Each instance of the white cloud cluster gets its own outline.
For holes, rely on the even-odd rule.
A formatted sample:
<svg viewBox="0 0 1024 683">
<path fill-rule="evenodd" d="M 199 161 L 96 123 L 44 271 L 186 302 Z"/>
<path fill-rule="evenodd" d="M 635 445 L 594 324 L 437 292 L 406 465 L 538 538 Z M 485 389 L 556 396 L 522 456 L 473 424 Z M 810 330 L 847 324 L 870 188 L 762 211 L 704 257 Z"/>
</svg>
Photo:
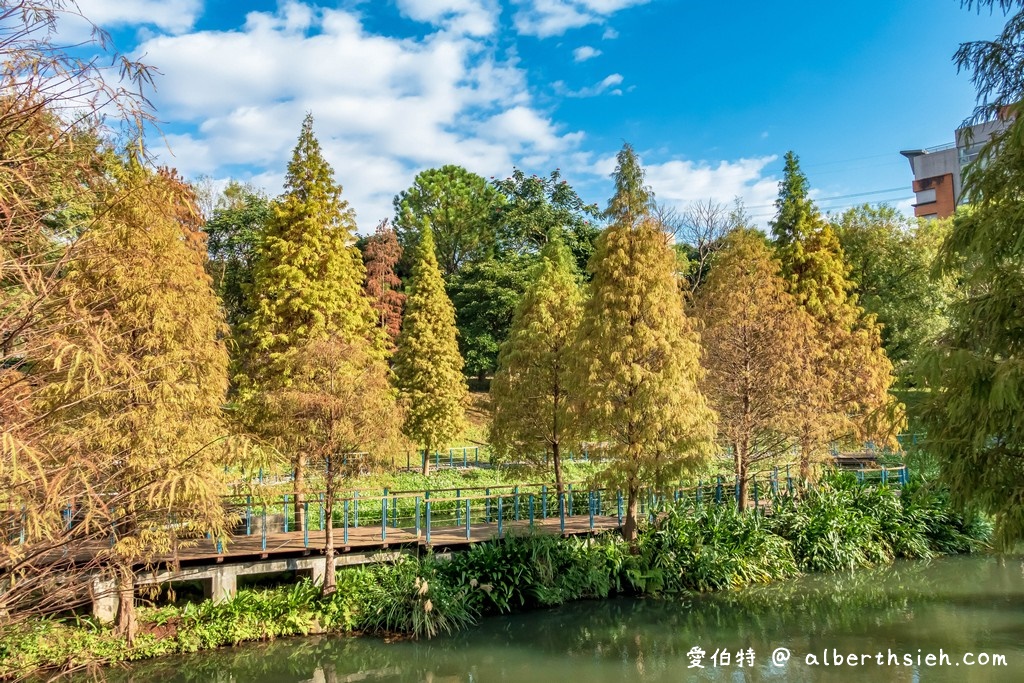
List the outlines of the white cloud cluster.
<svg viewBox="0 0 1024 683">
<path fill-rule="evenodd" d="M 730 204 L 739 196 L 747 207 L 761 207 L 773 204 L 778 192 L 778 180 L 770 175 L 765 175 L 765 168 L 778 159 L 776 155 L 712 163 L 703 161 L 673 160 L 661 163 L 645 164 L 646 180 L 655 193 L 656 198 L 659 202 L 680 210 L 684 209 L 693 202 L 708 199 L 723 203 Z M 591 172 L 605 176 L 611 174 L 617 164 L 614 155 L 602 158 L 593 164 Z M 764 214 L 761 210 L 750 213 Z"/>
<path fill-rule="evenodd" d="M 114 28 L 124 26 L 151 26 L 168 33 L 182 33 L 189 30 L 193 27 L 203 8 L 203 0 L 77 0 L 78 8 L 83 16 L 98 26 L 105 28 Z"/>
<path fill-rule="evenodd" d="M 580 63 L 599 56 L 603 53 L 601 51 L 590 46 L 582 46 L 573 50 L 573 57 L 575 62 Z"/>
<path fill-rule="evenodd" d="M 578 147 L 583 133 L 566 131 L 533 105 L 524 72 L 513 63 L 498 60 L 492 49 L 472 37 L 443 30 L 419 40 L 394 38 L 367 33 L 356 14 L 291 1 L 274 12 L 251 12 L 240 29 L 152 37 L 136 49 L 160 69 L 155 102 L 162 119 L 183 123 L 168 136 L 176 157 L 166 160 L 187 175 L 208 174 L 219 177 L 243 169 L 256 169 L 255 182 L 264 182 L 271 194 L 280 190 L 280 178 L 305 113 L 312 110 L 319 139 L 364 227 L 389 214 L 392 195 L 409 184 L 418 170 L 446 163 L 460 164 L 482 175 L 502 174 L 524 159 L 543 164 Z"/>
<path fill-rule="evenodd" d="M 397 0 L 400 11 L 412 20 L 430 24 L 454 33 L 480 37 L 491 35 L 496 31 L 500 7 L 496 0 Z"/>
<path fill-rule="evenodd" d="M 576 98 L 580 98 L 595 97 L 603 94 L 614 95 L 623 95 L 622 90 L 616 86 L 623 84 L 624 78 L 620 73 L 614 73 L 609 75 L 596 84 L 576 90 L 572 90 L 568 88 L 563 81 L 557 81 L 552 84 L 555 89 L 558 93 L 567 97 Z"/>
<path fill-rule="evenodd" d="M 520 33 L 542 38 L 560 35 L 571 29 L 602 23 L 611 15 L 623 9 L 644 4 L 651 0 L 514 0 L 520 7 L 515 16 L 515 24 Z M 606 37 L 615 37 L 617 33 L 606 33 Z"/>
</svg>

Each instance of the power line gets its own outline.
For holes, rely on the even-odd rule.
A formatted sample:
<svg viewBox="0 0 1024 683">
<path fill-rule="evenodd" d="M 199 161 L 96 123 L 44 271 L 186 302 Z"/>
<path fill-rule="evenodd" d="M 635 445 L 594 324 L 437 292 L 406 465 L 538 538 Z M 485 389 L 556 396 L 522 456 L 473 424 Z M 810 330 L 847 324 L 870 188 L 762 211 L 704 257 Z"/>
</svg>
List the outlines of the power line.
<svg viewBox="0 0 1024 683">
<path fill-rule="evenodd" d="M 811 200 L 816 203 L 839 199 L 843 199 L 881 194 L 898 191 L 905 191 L 907 186 L 900 186 L 900 187 L 869 191 L 829 197 L 815 198 Z M 745 208 L 752 209 L 774 208 L 775 203 L 767 205 L 758 205 Z"/>
</svg>

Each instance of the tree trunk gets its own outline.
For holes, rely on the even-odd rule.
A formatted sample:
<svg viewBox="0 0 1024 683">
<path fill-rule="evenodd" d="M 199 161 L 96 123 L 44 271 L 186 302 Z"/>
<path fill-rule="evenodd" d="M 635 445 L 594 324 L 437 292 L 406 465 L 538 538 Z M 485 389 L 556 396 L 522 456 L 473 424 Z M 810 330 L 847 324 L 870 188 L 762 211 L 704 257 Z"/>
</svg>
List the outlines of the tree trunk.
<svg viewBox="0 0 1024 683">
<path fill-rule="evenodd" d="M 808 482 L 811 477 L 811 448 L 810 439 L 805 435 L 801 440 L 800 458 L 799 467 L 799 475 L 802 483 Z"/>
<path fill-rule="evenodd" d="M 430 465 L 430 448 L 425 448 L 423 457 L 421 474 L 425 476 L 429 475 Z"/>
<path fill-rule="evenodd" d="M 299 455 L 295 462 L 294 477 L 295 496 L 294 503 L 294 512 L 295 526 L 294 530 L 298 531 L 305 530 L 306 526 L 304 503 L 305 471 L 306 459 L 304 455 Z"/>
<path fill-rule="evenodd" d="M 556 441 L 553 445 L 552 457 L 554 467 L 555 481 L 558 495 L 562 495 L 564 492 L 564 487 L 562 471 L 562 465 L 560 455 L 560 444 Z"/>
<path fill-rule="evenodd" d="M 124 638 L 129 646 L 133 644 L 138 628 L 137 619 L 134 602 L 134 575 L 130 567 L 119 567 L 117 581 L 118 605 L 116 620 L 116 634 Z"/>
<path fill-rule="evenodd" d="M 749 484 L 747 476 L 747 470 L 744 462 L 740 467 L 740 471 L 738 476 L 739 488 L 737 506 L 739 512 L 746 512 L 748 505 L 748 488 Z"/>
<path fill-rule="evenodd" d="M 734 453 L 735 459 L 734 464 L 735 476 L 739 486 L 736 504 L 739 512 L 745 512 L 747 508 L 748 487 L 747 474 L 748 445 L 745 443 L 734 444 Z"/>
<path fill-rule="evenodd" d="M 335 540 L 333 523 L 334 497 L 332 489 L 326 496 L 325 509 L 326 526 L 325 531 L 325 563 L 323 583 L 321 587 L 321 595 L 326 598 L 336 591 L 336 572 L 335 549 Z"/>
<path fill-rule="evenodd" d="M 629 543 L 631 553 L 636 554 L 639 550 L 637 545 L 638 531 L 638 488 L 634 485 L 629 485 L 627 492 L 628 499 L 626 513 L 622 529 L 622 533 L 625 540 Z"/>
</svg>

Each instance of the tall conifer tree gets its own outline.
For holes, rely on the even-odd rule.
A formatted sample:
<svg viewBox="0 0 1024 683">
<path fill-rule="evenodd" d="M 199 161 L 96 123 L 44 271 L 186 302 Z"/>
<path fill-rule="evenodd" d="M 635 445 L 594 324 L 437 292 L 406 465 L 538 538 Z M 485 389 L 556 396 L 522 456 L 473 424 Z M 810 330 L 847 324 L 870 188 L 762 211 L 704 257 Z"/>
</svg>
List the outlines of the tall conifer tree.
<svg viewBox="0 0 1024 683">
<path fill-rule="evenodd" d="M 820 381 L 806 387 L 800 432 L 800 474 L 805 479 L 810 477 L 813 462 L 828 442 L 843 438 L 872 439 L 885 443 L 894 441 L 894 433 L 902 423 L 902 408 L 888 393 L 894 380 L 893 367 L 881 344 L 881 330 L 873 315 L 866 314 L 859 305 L 848 277 L 848 268 L 835 230 L 820 214 L 808 195 L 808 184 L 795 155 L 789 151 L 776 205 L 779 213 L 772 225 L 787 287 L 799 304 L 814 318 L 816 330 L 804 354 Z"/>
<path fill-rule="evenodd" d="M 402 248 L 398 241 L 395 229 L 384 219 L 377 228 L 375 234 L 368 239 L 365 246 L 364 257 L 366 276 L 365 290 L 378 316 L 378 324 L 387 335 L 389 346 L 392 352 L 401 327 L 402 311 L 406 295 L 401 290 L 402 280 L 396 275 L 395 268 L 402 257 Z"/>
<path fill-rule="evenodd" d="M 423 474 L 429 472 L 429 454 L 450 442 L 464 428 L 467 386 L 462 373 L 463 361 L 458 349 L 454 309 L 446 293 L 436 257 L 432 231 L 428 223 L 423 227 L 417 247 L 403 323 L 394 360 L 394 372 L 406 412 L 403 430 L 407 437 L 424 447 Z"/>
<path fill-rule="evenodd" d="M 253 276 L 251 314 L 242 327 L 244 343 L 239 383 L 249 422 L 258 430 L 266 418 L 265 394 L 290 385 L 292 368 L 297 367 L 294 357 L 308 343 L 332 337 L 345 344 L 367 344 L 378 357 L 383 358 L 385 342 L 369 300 L 363 292 L 365 272 L 360 252 L 354 245 L 355 224 L 352 211 L 341 197 L 341 190 L 313 132 L 312 114 L 306 116 L 287 171 L 284 194 L 273 203 L 270 217 L 260 241 Z M 302 452 L 291 454 L 296 486 L 295 515 L 301 529 L 304 525 L 303 487 L 306 469 Z"/>
<path fill-rule="evenodd" d="M 131 164 L 117 171 L 119 186 L 106 211 L 86 236 L 80 255 L 71 264 L 61 287 L 70 304 L 60 311 L 51 350 L 54 364 L 43 399 L 51 406 L 51 451 L 71 464 L 70 473 L 81 480 L 78 515 L 114 538 L 109 552 L 119 593 L 118 629 L 131 641 L 136 631 L 132 567 L 206 534 L 223 537 L 229 521 L 223 505 L 225 451 L 220 441 L 228 432 L 220 416 L 227 389 L 228 356 L 221 338 L 227 330 L 210 277 L 205 273 L 206 247 L 192 193 L 179 178 Z"/>
<path fill-rule="evenodd" d="M 549 231 L 547 242 L 540 252 L 540 261 L 532 270 L 529 285 L 517 309 L 510 333 L 499 354 L 499 368 L 492 383 L 491 392 L 494 414 L 491 431 L 491 445 L 500 457 L 521 457 L 536 463 L 552 461 L 559 494 L 563 488 L 561 461 L 562 447 L 570 428 L 568 377 L 571 346 L 582 312 L 582 295 L 572 256 L 562 241 L 559 228 Z"/>
<path fill-rule="evenodd" d="M 710 274 L 696 294 L 696 313 L 702 322 L 701 339 L 704 349 L 703 363 L 708 372 L 705 384 L 712 406 L 718 415 L 719 435 L 732 450 L 736 477 L 740 485 L 739 505 L 741 510 L 746 507 L 749 467 L 761 461 L 785 453 L 793 443 L 808 386 L 820 380 L 811 373 L 805 357 L 806 346 L 814 331 L 813 321 L 789 293 L 779 271 L 781 267 L 760 232 L 738 229 L 727 235 Z"/>
<path fill-rule="evenodd" d="M 684 312 L 675 254 L 668 243 L 668 236 L 650 215 L 651 193 L 643 186 L 643 170 L 628 144 L 619 154 L 619 165 L 614 175 L 616 192 L 606 213 L 614 221 L 600 236 L 592 262 L 591 296 L 585 307 L 573 353 L 572 391 L 582 434 L 605 442 L 610 465 L 605 475 L 610 485 L 625 489 L 628 501 L 623 534 L 632 543 L 637 538 L 639 493 L 644 486 L 660 487 L 711 452 L 714 435 L 714 415 L 698 386 L 703 377 L 698 336 Z"/>
</svg>

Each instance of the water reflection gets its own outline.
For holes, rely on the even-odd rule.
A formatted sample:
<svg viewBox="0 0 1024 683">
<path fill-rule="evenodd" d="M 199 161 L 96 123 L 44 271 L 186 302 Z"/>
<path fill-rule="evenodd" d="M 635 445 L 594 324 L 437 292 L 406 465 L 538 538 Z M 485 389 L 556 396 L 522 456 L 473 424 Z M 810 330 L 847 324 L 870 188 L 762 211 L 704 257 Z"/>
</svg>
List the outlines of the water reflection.
<svg viewBox="0 0 1024 683">
<path fill-rule="evenodd" d="M 599 683 L 625 681 L 882 681 L 1024 681 L 1024 559 L 946 558 L 929 562 L 902 563 L 881 570 L 843 575 L 817 576 L 770 586 L 675 601 L 623 600 L 584 603 L 512 617 L 487 619 L 473 630 L 454 637 L 423 642 L 327 637 L 292 639 L 158 661 L 107 673 L 110 682 L 171 681 L 181 683 L 337 683 L 353 681 L 463 683 L 501 681 L 539 683 Z M 862 666 L 808 666 L 803 660 L 809 652 L 819 657 L 834 649 L 841 653 L 908 653 L 912 655 L 945 652 L 952 662 L 948 667 L 877 665 L 873 658 Z M 1005 654 L 1006 667 L 955 666 L 965 652 Z M 771 665 L 772 650 L 787 647 L 794 655 L 785 668 Z M 687 654 L 694 645 L 705 650 L 704 669 L 692 669 Z M 731 652 L 731 665 L 715 667 L 710 657 L 719 647 Z M 751 649 L 755 652 L 754 666 L 736 666 L 735 651 Z"/>
</svg>

